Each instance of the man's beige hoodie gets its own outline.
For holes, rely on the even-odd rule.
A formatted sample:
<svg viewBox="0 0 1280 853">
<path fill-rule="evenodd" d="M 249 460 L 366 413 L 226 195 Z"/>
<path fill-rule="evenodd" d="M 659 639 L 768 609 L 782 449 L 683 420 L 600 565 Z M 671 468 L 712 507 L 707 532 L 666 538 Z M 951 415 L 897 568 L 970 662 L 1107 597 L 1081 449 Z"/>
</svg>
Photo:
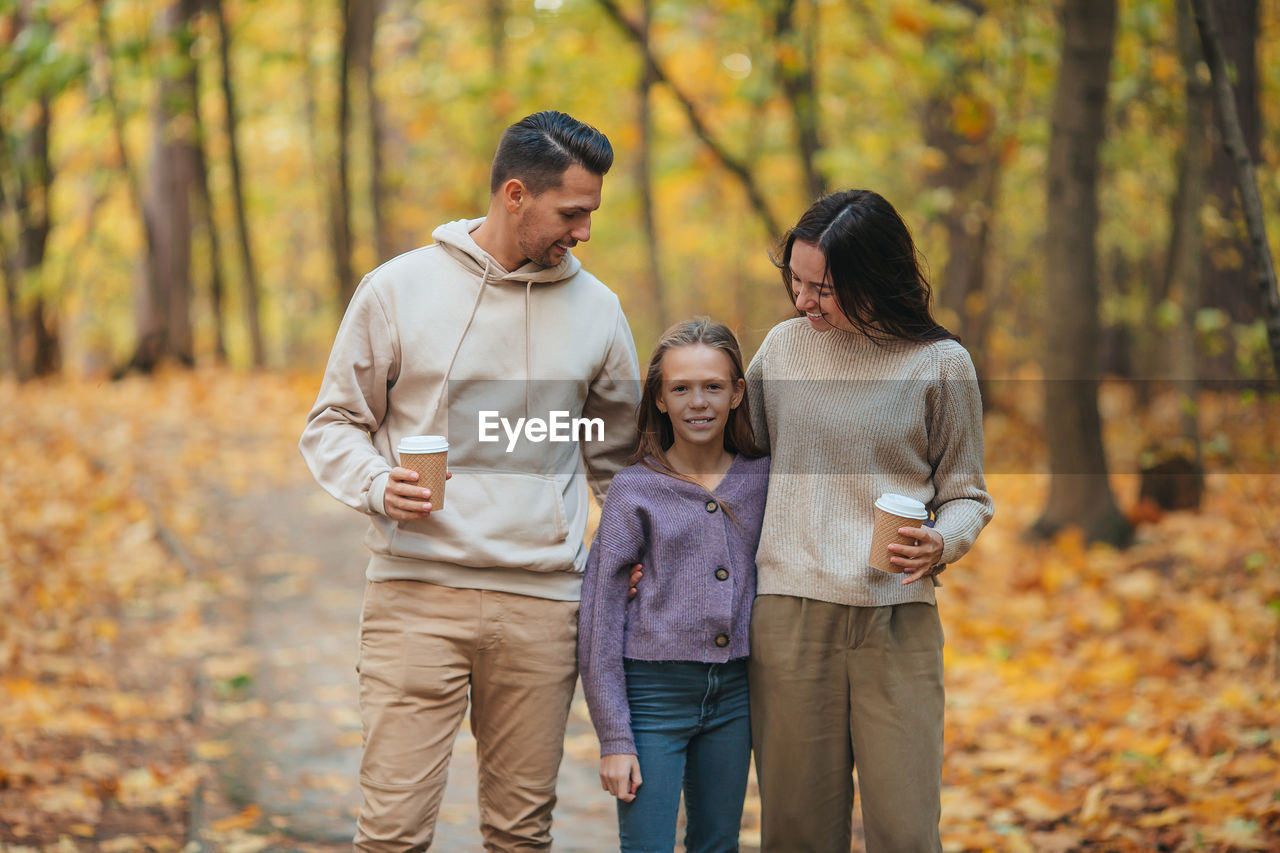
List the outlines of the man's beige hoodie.
<svg viewBox="0 0 1280 853">
<path fill-rule="evenodd" d="M 587 480 L 599 499 L 634 447 L 639 378 L 634 341 L 616 295 L 583 268 L 571 253 L 550 269 L 529 263 L 510 273 L 471 239 L 479 220 L 449 222 L 433 232 L 434 244 L 403 254 L 369 273 L 359 285 L 340 325 L 320 390 L 300 442 L 300 450 L 317 481 L 336 499 L 372 517 L 365 543 L 373 553 L 366 575 L 372 581 L 411 579 L 455 587 L 492 589 L 558 600 L 577 600 L 587 553 L 583 540 L 588 514 Z M 423 520 L 397 523 L 384 513 L 383 496 L 400 438 L 420 434 L 444 434 L 450 441 L 445 507 Z M 605 430 L 579 429 L 582 442 L 538 440 L 539 430 L 515 432 L 521 419 L 559 420 L 561 436 L 574 418 L 603 420 Z"/>
</svg>

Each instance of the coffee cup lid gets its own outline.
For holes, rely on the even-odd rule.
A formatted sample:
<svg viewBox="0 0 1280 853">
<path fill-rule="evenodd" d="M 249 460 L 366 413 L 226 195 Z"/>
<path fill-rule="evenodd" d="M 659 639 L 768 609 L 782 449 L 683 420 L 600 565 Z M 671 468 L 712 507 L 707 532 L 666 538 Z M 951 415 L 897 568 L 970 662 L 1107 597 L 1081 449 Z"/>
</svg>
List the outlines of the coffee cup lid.
<svg viewBox="0 0 1280 853">
<path fill-rule="evenodd" d="M 438 435 L 419 435 L 415 436 L 405 436 L 398 442 L 397 453 L 423 454 L 440 452 L 449 450 L 449 443 L 445 436 Z"/>
<path fill-rule="evenodd" d="M 924 503 L 909 497 L 892 493 L 883 493 L 874 505 L 883 511 L 900 517 L 915 518 L 924 520 L 928 518 L 928 512 Z"/>
</svg>

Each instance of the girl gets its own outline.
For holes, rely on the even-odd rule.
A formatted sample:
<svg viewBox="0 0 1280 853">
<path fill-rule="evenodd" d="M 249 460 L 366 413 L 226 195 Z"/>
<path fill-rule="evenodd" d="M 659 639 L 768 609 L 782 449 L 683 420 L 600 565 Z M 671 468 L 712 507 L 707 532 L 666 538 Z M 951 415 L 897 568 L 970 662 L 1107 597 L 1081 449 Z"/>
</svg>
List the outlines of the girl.
<svg viewBox="0 0 1280 853">
<path fill-rule="evenodd" d="M 612 480 L 586 570 L 580 614 L 579 659 L 586 698 L 601 745 L 601 784 L 618 799 L 621 851 L 672 851 L 682 787 L 688 822 L 684 845 L 689 853 L 736 851 L 751 749 L 746 660 L 749 649 L 749 612 L 755 592 L 755 557 L 764 509 L 769 463 L 754 444 L 740 347 L 727 327 L 700 318 L 673 326 L 658 343 L 649 364 L 638 414 L 639 445 L 631 464 Z M 628 605 L 629 574 L 634 563 L 644 564 L 645 578 L 634 601 Z"/>
<path fill-rule="evenodd" d="M 850 190 L 819 199 L 784 238 L 778 263 L 787 292 L 801 315 L 772 328 L 747 371 L 756 435 L 776 460 L 759 553 L 759 588 L 751 628 L 752 715 L 765 851 L 849 851 L 855 761 L 868 852 L 941 851 L 939 829 L 943 723 L 942 631 L 936 607 L 933 575 L 966 553 L 994 511 L 983 478 L 982 406 L 971 358 L 930 313 L 929 292 L 909 230 L 892 206 L 874 191 Z M 869 566 L 874 501 L 885 491 L 923 501 L 934 514 L 935 525 L 899 528 L 915 545 L 888 545 L 898 575 Z"/>
</svg>

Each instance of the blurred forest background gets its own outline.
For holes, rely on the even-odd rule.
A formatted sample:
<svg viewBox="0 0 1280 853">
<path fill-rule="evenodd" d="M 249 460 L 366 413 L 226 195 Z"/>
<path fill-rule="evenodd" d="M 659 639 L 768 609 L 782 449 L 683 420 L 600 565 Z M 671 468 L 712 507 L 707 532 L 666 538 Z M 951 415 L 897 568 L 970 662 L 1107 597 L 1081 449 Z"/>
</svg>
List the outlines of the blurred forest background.
<svg viewBox="0 0 1280 853">
<path fill-rule="evenodd" d="M 1280 444 L 1280 304 L 1267 288 L 1257 228 L 1280 234 L 1280 3 L 1272 0 L 655 0 L 0 0 L 0 254 L 4 291 L 0 385 L 0 842 L 133 838 L 106 849 L 165 849 L 190 833 L 205 769 L 230 750 L 193 707 L 244 715 L 259 664 L 233 629 L 254 593 L 254 573 L 218 549 L 241 533 L 224 517 L 237 500 L 306 479 L 292 448 L 345 305 L 363 272 L 429 240 L 438 223 L 484 214 L 489 161 L 502 128 L 535 109 L 559 108 L 604 130 L 618 153 L 589 242 L 574 253 L 622 298 L 642 358 L 668 323 L 703 312 L 736 328 L 748 355 L 790 309 L 768 253 L 817 194 L 853 186 L 877 189 L 903 212 L 928 262 L 939 318 L 963 337 L 984 382 L 989 473 L 1001 516 L 962 568 L 981 581 L 955 581 L 949 618 L 948 849 L 1273 849 L 1280 841 L 1280 735 L 1273 712 L 1280 697 Z M 1250 234 L 1221 113 L 1228 84 L 1262 217 Z M 1213 9 L 1222 61 L 1216 75 L 1203 51 L 1192 5 Z M 224 831 L 260 825 L 269 816 L 241 803 L 224 804 Z"/>
<path fill-rule="evenodd" d="M 874 187 L 903 209 L 928 259 L 943 315 L 965 338 L 987 377 L 1007 377 L 1040 360 L 1046 326 L 1047 182 L 1052 111 L 1063 51 L 1063 3 L 1019 0 L 809 0 L 695 3 L 649 0 L 495 0 L 466 4 L 365 0 L 318 3 L 287 0 L 2 0 L 0 7 L 3 227 L 5 372 L 23 378 L 63 369 L 78 374 L 150 368 L 160 360 L 275 367 L 321 363 L 347 298 L 362 274 L 396 253 L 427 243 L 437 223 L 484 213 L 489 159 L 502 127 L 534 109 L 557 107 L 595 124 L 612 137 L 618 156 L 584 261 L 621 295 L 642 351 L 667 322 L 706 311 L 740 329 L 750 350 L 786 307 L 766 252 L 817 194 L 850 186 Z M 1198 375 L 1233 378 L 1265 376 L 1265 340 L 1231 165 L 1220 143 L 1188 3 L 1131 0 L 1118 4 L 1078 3 L 1099 25 L 1078 34 L 1095 70 L 1110 70 L 1101 122 L 1097 239 L 1101 371 L 1143 379 L 1165 374 L 1167 333 L 1187 321 L 1198 335 Z M 1220 2 L 1222 40 L 1272 233 L 1279 227 L 1280 10 L 1274 2 Z"/>
</svg>

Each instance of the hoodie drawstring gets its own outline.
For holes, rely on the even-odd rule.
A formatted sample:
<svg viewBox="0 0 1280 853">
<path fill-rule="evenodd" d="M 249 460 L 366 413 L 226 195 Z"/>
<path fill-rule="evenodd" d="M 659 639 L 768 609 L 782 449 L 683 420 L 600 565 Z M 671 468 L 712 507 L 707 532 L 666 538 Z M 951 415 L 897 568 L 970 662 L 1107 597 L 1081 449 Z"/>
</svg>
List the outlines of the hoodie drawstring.
<svg viewBox="0 0 1280 853">
<path fill-rule="evenodd" d="M 436 399 L 433 411 L 427 423 L 433 424 L 448 391 L 449 378 L 453 367 L 467 333 L 476 315 L 486 289 L 490 270 L 490 261 L 486 260 L 477 295 L 468 318 L 450 358 L 444 374 L 440 392 Z M 447 423 L 444 435 L 448 438 Z"/>
</svg>

